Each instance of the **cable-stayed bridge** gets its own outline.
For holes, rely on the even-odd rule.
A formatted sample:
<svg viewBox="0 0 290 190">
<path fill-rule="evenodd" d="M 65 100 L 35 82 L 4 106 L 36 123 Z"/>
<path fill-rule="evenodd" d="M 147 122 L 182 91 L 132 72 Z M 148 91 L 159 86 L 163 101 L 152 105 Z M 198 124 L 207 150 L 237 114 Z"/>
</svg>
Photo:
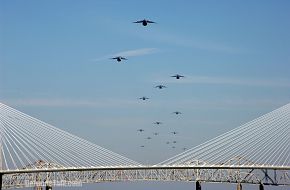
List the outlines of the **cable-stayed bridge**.
<svg viewBox="0 0 290 190">
<path fill-rule="evenodd" d="M 79 185 L 83 183 L 91 183 L 115 181 L 153 180 L 168 181 L 196 181 L 196 189 L 201 189 L 201 182 L 214 182 L 237 183 L 240 190 L 243 183 L 259 184 L 259 188 L 263 190 L 263 185 L 290 185 L 290 103 L 284 106 L 260 117 L 224 134 L 155 165 L 144 165 L 96 145 L 14 109 L 0 102 L 0 189 L 31 187 L 35 187 L 39 189 L 44 185 L 48 189 L 58 185 Z"/>
</svg>

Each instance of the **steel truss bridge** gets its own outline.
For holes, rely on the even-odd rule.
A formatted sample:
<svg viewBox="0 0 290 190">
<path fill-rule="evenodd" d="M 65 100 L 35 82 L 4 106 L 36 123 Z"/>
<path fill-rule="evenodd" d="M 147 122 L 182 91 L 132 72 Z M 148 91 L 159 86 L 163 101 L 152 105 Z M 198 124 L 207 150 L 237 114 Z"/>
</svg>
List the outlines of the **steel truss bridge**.
<svg viewBox="0 0 290 190">
<path fill-rule="evenodd" d="M 242 183 L 258 184 L 260 190 L 264 190 L 264 185 L 281 185 L 290 186 L 290 104 L 286 105 L 230 131 L 202 144 L 155 165 L 144 165 L 117 154 L 27 115 L 0 102 L 0 189 L 19 188 L 30 187 L 52 189 L 53 186 L 79 186 L 84 183 L 92 183 L 122 181 L 183 181 L 196 182 L 196 189 L 201 190 L 201 182 L 237 183 L 237 189 L 242 189 Z"/>
</svg>

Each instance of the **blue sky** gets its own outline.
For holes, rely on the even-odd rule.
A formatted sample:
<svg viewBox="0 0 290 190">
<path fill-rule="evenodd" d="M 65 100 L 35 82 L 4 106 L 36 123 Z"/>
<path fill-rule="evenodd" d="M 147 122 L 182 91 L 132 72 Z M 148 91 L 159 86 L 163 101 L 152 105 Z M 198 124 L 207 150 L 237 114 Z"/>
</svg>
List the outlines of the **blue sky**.
<svg viewBox="0 0 290 190">
<path fill-rule="evenodd" d="M 137 161 L 145 163 L 156 163 L 181 152 L 183 147 L 192 147 L 240 125 L 289 102 L 290 98 L 290 2 L 286 0 L 228 1 L 223 0 L 219 1 L 210 0 L 204 1 L 123 1 L 63 0 L 42 1 L 30 0 L 26 1 L 2 0 L 0 4 L 0 101 L 35 117 Z M 145 18 L 158 22 L 146 27 L 131 22 Z M 125 55 L 129 60 L 120 63 L 108 59 L 117 54 Z M 170 77 L 177 73 L 185 75 L 184 79 L 178 81 Z M 175 149 L 165 143 L 174 140 L 178 142 Z M 168 88 L 160 90 L 153 88 L 159 84 L 165 84 Z M 143 102 L 137 98 L 148 95 L 149 101 Z M 163 125 L 158 127 L 154 126 L 154 121 L 162 121 Z M 178 116 L 171 113 L 178 110 L 184 114 Z M 146 129 L 143 134 L 136 133 L 139 128 Z M 171 135 L 171 131 L 178 131 L 177 135 Z M 153 132 L 160 132 L 158 136 L 153 136 Z M 146 140 L 147 136 L 152 136 L 153 140 Z"/>
</svg>

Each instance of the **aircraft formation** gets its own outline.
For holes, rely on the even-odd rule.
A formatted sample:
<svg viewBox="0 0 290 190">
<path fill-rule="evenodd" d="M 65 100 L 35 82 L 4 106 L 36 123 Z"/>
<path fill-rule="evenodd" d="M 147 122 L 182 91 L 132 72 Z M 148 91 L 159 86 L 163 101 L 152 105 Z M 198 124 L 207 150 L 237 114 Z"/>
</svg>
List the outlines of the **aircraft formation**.
<svg viewBox="0 0 290 190">
<path fill-rule="evenodd" d="M 152 136 L 167 135 L 167 136 L 170 135 L 172 139 L 179 133 L 176 131 L 169 132 L 166 134 L 162 134 L 158 132 L 155 131 L 150 133 L 154 135 Z M 145 27 L 149 24 L 152 24 L 157 22 L 146 19 L 141 20 L 135 21 L 132 23 L 141 24 Z M 166 141 L 164 144 L 171 146 L 172 150 L 173 149 L 177 148 L 177 142 L 176 140 L 172 140 L 170 141 Z M 124 60 L 128 60 L 127 58 L 121 55 L 116 56 L 109 59 L 117 60 L 115 61 L 120 62 L 121 62 Z M 176 74 L 168 77 L 174 77 L 177 80 L 179 80 L 185 77 L 185 76 L 178 74 Z M 153 87 L 159 90 L 167 88 L 168 87 L 162 84 L 160 84 Z M 150 99 L 146 96 L 142 96 L 142 97 L 137 98 L 142 101 L 146 101 Z M 152 123 L 156 126 L 159 126 L 163 124 L 164 123 L 160 121 L 156 121 Z M 147 141 L 151 140 L 154 138 L 150 136 L 148 136 L 144 138 Z M 177 115 L 183 114 L 179 111 L 175 111 L 171 113 Z M 144 133 L 145 129 L 137 129 L 137 132 L 140 133 Z M 182 148 L 183 152 L 184 151 L 188 149 L 185 147 Z M 141 148 L 145 148 L 145 145 L 140 145 Z M 147 129 L 146 130 L 147 132 Z"/>
</svg>

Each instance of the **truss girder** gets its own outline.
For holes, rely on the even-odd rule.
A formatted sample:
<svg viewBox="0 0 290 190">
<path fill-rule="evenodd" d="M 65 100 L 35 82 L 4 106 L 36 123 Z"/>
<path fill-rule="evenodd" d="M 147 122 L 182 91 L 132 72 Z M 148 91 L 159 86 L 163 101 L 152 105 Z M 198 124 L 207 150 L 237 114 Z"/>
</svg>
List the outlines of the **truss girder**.
<svg viewBox="0 0 290 190">
<path fill-rule="evenodd" d="M 75 171 L 51 172 L 28 173 L 8 174 L 4 174 L 2 187 L 3 189 L 42 186 L 79 186 L 85 183 L 113 182 L 120 181 L 179 181 L 192 182 L 196 181 L 205 182 L 240 183 L 274 185 L 290 185 L 289 170 L 267 170 L 267 172 L 262 169 L 149 169 L 127 170 L 120 169 L 122 170 L 107 170 Z"/>
</svg>

